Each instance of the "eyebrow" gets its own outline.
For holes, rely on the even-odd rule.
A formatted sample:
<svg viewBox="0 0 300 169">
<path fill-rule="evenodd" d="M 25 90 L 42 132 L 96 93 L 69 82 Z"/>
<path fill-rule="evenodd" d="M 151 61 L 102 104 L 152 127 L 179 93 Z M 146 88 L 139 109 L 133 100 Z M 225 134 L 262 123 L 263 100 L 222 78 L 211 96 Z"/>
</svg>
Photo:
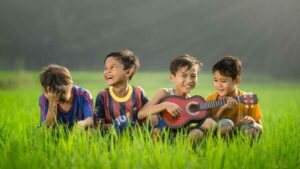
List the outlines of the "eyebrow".
<svg viewBox="0 0 300 169">
<path fill-rule="evenodd" d="M 119 66 L 116 64 L 113 64 L 109 65 L 105 65 L 105 67 L 112 66 Z"/>
</svg>

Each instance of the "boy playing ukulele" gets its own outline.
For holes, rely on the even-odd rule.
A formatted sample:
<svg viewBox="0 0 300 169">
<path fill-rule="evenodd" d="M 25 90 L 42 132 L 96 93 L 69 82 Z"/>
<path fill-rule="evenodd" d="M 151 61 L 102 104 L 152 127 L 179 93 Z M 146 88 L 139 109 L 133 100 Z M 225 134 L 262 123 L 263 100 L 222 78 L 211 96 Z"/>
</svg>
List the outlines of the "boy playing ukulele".
<svg viewBox="0 0 300 169">
<path fill-rule="evenodd" d="M 185 99 L 190 97 L 189 93 L 194 89 L 198 81 L 198 75 L 201 69 L 201 64 L 199 60 L 187 54 L 183 55 L 178 57 L 173 60 L 170 65 L 170 79 L 174 86 L 174 88 L 162 88 L 157 91 L 152 99 L 139 111 L 138 116 L 139 119 L 144 119 L 148 117 L 152 117 L 149 119 L 152 119 L 162 111 L 166 111 L 171 114 L 174 118 L 178 117 L 182 111 L 181 107 L 174 103 L 166 101 L 167 102 L 159 102 L 164 98 L 171 95 L 184 97 Z M 208 118 L 199 122 L 199 128 L 190 129 L 188 136 L 192 143 L 195 143 L 201 140 L 204 136 L 204 132 L 208 130 L 216 128 L 216 123 L 212 118 Z M 153 129 L 151 137 L 155 140 L 163 127 L 164 127 L 163 121 L 159 120 L 157 125 Z"/>
<path fill-rule="evenodd" d="M 208 110 L 209 116 L 213 118 L 218 122 L 218 126 L 222 137 L 227 138 L 231 133 L 237 129 L 241 129 L 244 133 L 249 135 L 251 138 L 255 138 L 259 134 L 263 133 L 263 128 L 261 124 L 261 119 L 262 117 L 259 105 L 257 104 L 250 106 L 244 104 L 238 103 L 233 97 L 241 96 L 248 93 L 240 90 L 236 85 L 240 83 L 241 77 L 241 72 L 242 66 L 241 62 L 238 58 L 230 56 L 226 56 L 219 61 L 213 66 L 212 71 L 214 75 L 213 83 L 216 91 L 207 96 L 206 100 L 207 102 L 212 101 L 223 99 L 227 99 L 227 103 L 220 107 L 216 107 Z"/>
</svg>

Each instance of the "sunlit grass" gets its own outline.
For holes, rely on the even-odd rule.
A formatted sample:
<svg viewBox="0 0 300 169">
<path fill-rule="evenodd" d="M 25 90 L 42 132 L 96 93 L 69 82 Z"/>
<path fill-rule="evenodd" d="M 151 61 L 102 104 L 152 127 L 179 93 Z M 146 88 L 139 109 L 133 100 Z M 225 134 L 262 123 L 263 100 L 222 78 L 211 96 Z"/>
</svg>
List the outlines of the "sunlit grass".
<svg viewBox="0 0 300 169">
<path fill-rule="evenodd" d="M 135 129 L 133 133 L 127 132 L 120 136 L 113 131 L 106 135 L 102 135 L 99 131 L 92 130 L 85 132 L 75 130 L 67 133 L 62 129 L 55 131 L 50 131 L 43 127 L 39 128 L 39 116 L 38 97 L 42 90 L 38 82 L 38 73 L 34 72 L 29 73 L 25 72 L 19 73 L 9 72 L 0 74 L 0 81 L 4 84 L 10 84 L 0 88 L 0 168 L 129 168 L 215 168 L 299 168 L 300 162 L 299 150 L 300 148 L 298 131 L 300 130 L 300 101 L 298 97 L 300 93 L 300 83 L 270 80 L 261 82 L 245 78 L 240 87 L 246 91 L 252 91 L 258 95 L 261 108 L 263 112 L 263 124 L 265 131 L 257 143 L 251 145 L 249 140 L 240 135 L 232 139 L 229 144 L 217 137 L 207 136 L 205 140 L 194 147 L 188 142 L 184 133 L 178 135 L 173 139 L 159 139 L 155 144 L 151 141 L 148 131 L 143 127 Z M 171 87 L 167 73 L 145 72 L 147 73 L 137 73 L 132 80 L 132 84 L 142 86 L 150 99 L 159 87 Z M 90 90 L 95 98 L 97 92 L 106 86 L 102 79 L 102 74 L 97 72 L 73 72 L 74 83 Z M 210 74 L 199 75 L 199 85 L 192 93 L 204 96 L 213 91 Z M 27 78 L 26 83 L 18 82 L 23 80 Z"/>
</svg>

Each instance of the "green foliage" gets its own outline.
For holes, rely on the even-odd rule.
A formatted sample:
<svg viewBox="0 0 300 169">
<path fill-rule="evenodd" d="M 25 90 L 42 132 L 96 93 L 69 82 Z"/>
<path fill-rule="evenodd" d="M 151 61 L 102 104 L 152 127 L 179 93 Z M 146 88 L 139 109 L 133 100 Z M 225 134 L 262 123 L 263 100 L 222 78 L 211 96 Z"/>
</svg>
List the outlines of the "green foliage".
<svg viewBox="0 0 300 169">
<path fill-rule="evenodd" d="M 182 133 L 173 139 L 160 139 L 154 143 L 150 139 L 149 134 L 144 127 L 134 129 L 132 133 L 128 131 L 121 135 L 117 135 L 113 130 L 108 135 L 102 135 L 98 130 L 91 130 L 84 132 L 76 130 L 67 133 L 62 129 L 52 131 L 39 126 L 39 116 L 38 98 L 42 90 L 39 86 L 37 73 L 23 73 L 22 77 L 27 77 L 28 82 L 22 85 L 16 85 L 10 88 L 0 88 L 0 168 L 103 168 L 107 169 L 116 168 L 205 168 L 209 169 L 216 168 L 242 168 L 246 169 L 261 168 L 299 168 L 300 162 L 299 151 L 300 147 L 299 140 L 300 109 L 299 90 L 300 83 L 280 82 L 272 80 L 262 82 L 245 79 L 240 86 L 244 91 L 252 91 L 258 95 L 261 108 L 263 112 L 263 124 L 265 131 L 261 138 L 251 146 L 249 140 L 240 135 L 235 138 L 228 144 L 220 138 L 208 135 L 205 140 L 194 147 L 187 141 L 186 134 Z M 147 73 L 137 73 L 132 80 L 132 84 L 142 86 L 151 98 L 156 90 L 161 87 L 171 87 L 167 72 L 156 73 L 151 71 Z M 90 90 L 95 98 L 97 92 L 105 87 L 101 73 L 93 72 L 73 72 L 74 83 Z M 199 85 L 192 93 L 204 96 L 213 91 L 210 75 L 200 74 L 199 79 Z M 0 73 L 0 81 L 13 80 L 17 82 L 20 77 L 13 72 Z"/>
</svg>

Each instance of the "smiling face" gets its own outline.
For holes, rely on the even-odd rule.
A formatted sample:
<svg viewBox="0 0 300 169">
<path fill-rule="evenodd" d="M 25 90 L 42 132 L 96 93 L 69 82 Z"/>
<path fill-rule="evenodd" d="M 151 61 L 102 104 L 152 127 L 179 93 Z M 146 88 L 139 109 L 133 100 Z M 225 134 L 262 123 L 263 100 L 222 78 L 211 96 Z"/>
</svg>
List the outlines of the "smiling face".
<svg viewBox="0 0 300 169">
<path fill-rule="evenodd" d="M 240 76 L 238 76 L 234 79 L 231 77 L 226 76 L 222 75 L 218 70 L 214 72 L 214 78 L 213 83 L 215 87 L 216 90 L 221 97 L 230 96 L 235 96 L 237 91 L 237 85 L 240 81 Z"/>
<path fill-rule="evenodd" d="M 198 78 L 197 77 L 199 70 L 199 66 L 197 65 L 195 65 L 190 68 L 189 70 L 187 66 L 179 68 L 175 75 L 171 74 L 170 77 L 171 80 L 175 86 L 175 89 L 176 95 L 183 96 L 185 97 L 189 93 L 194 89 L 197 83 Z"/>
<path fill-rule="evenodd" d="M 108 57 L 105 62 L 104 69 L 104 79 L 109 86 L 118 86 L 116 85 L 127 83 L 129 80 L 130 75 L 131 77 L 132 71 L 131 69 L 124 70 L 124 65 L 118 60 L 114 57 Z"/>
</svg>

